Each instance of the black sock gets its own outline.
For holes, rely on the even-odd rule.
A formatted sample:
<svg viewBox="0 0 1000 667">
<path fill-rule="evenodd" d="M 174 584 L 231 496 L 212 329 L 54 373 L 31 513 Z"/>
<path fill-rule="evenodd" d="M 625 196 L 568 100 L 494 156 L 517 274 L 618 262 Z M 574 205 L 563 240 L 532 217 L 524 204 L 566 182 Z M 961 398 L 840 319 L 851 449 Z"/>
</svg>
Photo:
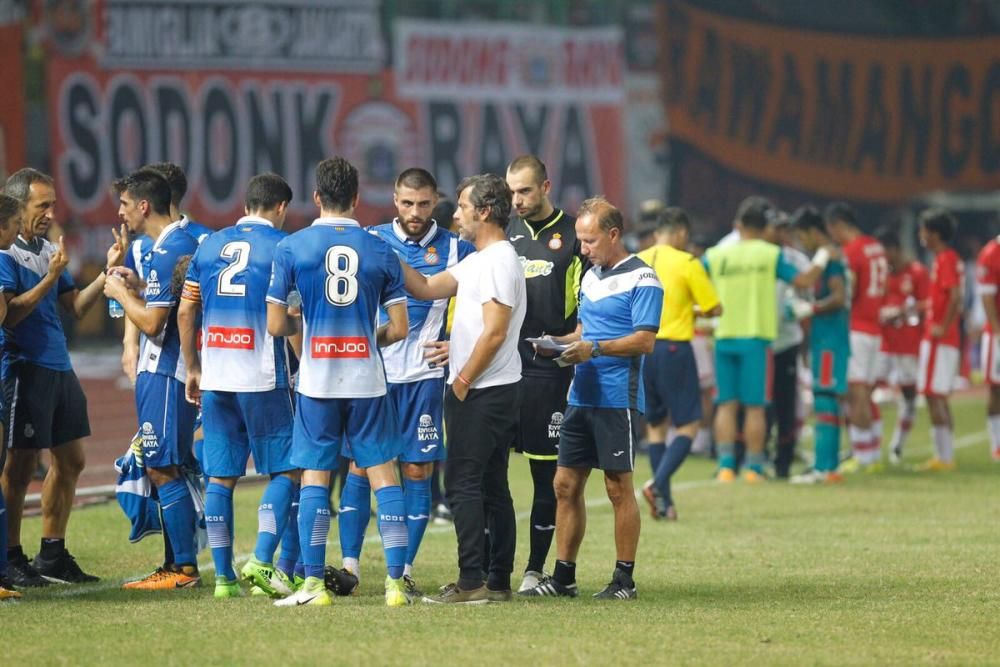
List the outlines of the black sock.
<svg viewBox="0 0 1000 667">
<path fill-rule="evenodd" d="M 569 586 L 575 584 L 575 577 L 576 563 L 568 561 L 556 560 L 553 578 L 556 582 L 565 586 Z"/>
<path fill-rule="evenodd" d="M 55 538 L 42 538 L 41 541 L 39 555 L 44 559 L 51 560 L 61 556 L 65 549 L 65 539 Z"/>
<path fill-rule="evenodd" d="M 18 560 L 24 557 L 23 549 L 21 545 L 13 546 L 7 548 L 7 560 L 10 561 Z"/>
<path fill-rule="evenodd" d="M 556 501 L 553 483 L 557 465 L 557 461 L 539 460 L 530 460 L 530 467 L 534 488 L 533 502 L 530 515 L 530 551 L 526 570 L 542 572 L 555 532 L 554 528 L 556 509 Z"/>
<path fill-rule="evenodd" d="M 626 574 L 630 577 L 633 576 L 635 561 L 628 561 L 616 560 L 616 568 L 620 570 Z"/>
</svg>

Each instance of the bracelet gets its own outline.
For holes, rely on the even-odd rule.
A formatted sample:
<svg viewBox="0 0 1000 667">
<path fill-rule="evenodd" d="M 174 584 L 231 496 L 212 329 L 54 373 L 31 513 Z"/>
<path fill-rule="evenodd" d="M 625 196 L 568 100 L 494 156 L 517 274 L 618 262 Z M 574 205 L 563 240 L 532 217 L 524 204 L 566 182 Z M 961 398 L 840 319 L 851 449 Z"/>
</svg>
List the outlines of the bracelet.
<svg viewBox="0 0 1000 667">
<path fill-rule="evenodd" d="M 471 383 L 460 373 L 457 374 L 457 379 L 465 384 L 466 386 L 471 388 Z"/>
</svg>

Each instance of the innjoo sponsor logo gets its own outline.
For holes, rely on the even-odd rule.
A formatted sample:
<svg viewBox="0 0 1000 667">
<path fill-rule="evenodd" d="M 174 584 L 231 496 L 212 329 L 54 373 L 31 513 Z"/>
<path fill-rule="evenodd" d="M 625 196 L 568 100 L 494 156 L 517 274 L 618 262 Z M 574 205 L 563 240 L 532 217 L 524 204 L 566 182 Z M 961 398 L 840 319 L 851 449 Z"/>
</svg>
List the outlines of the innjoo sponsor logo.
<svg viewBox="0 0 1000 667">
<path fill-rule="evenodd" d="M 370 348 L 368 340 L 364 337 L 313 337 L 311 341 L 311 357 L 318 359 L 347 358 L 368 358 L 370 354 Z"/>
<path fill-rule="evenodd" d="M 214 348 L 239 349 L 252 350 L 255 346 L 255 333 L 252 328 L 230 327 L 210 326 L 207 331 L 206 340 L 207 347 Z"/>
</svg>

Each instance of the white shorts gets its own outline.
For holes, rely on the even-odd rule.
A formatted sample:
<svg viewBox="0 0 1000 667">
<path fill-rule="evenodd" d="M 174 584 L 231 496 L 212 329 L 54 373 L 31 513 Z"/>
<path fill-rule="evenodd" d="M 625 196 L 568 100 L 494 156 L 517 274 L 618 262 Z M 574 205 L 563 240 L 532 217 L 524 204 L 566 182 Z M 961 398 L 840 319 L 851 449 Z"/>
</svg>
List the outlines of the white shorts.
<svg viewBox="0 0 1000 667">
<path fill-rule="evenodd" d="M 691 343 L 694 354 L 699 377 L 699 385 L 702 390 L 713 388 L 716 386 L 716 379 L 712 341 L 710 337 L 697 335 L 692 339 Z"/>
<path fill-rule="evenodd" d="M 989 385 L 1000 386 L 1000 336 L 989 333 L 983 333 L 981 340 L 981 361 L 984 377 Z"/>
<path fill-rule="evenodd" d="M 877 373 L 877 381 L 893 386 L 904 387 L 911 387 L 918 385 L 919 371 L 919 357 L 915 355 L 894 354 L 882 351 L 879 355 Z"/>
<path fill-rule="evenodd" d="M 920 355 L 919 392 L 924 395 L 945 397 L 951 394 L 960 370 L 960 352 L 958 348 L 932 341 L 925 340 L 921 342 Z"/>
<path fill-rule="evenodd" d="M 852 384 L 862 384 L 873 386 L 878 378 L 878 364 L 882 340 L 880 335 L 865 333 L 851 330 L 850 335 L 850 357 L 848 367 L 848 382 Z"/>
</svg>

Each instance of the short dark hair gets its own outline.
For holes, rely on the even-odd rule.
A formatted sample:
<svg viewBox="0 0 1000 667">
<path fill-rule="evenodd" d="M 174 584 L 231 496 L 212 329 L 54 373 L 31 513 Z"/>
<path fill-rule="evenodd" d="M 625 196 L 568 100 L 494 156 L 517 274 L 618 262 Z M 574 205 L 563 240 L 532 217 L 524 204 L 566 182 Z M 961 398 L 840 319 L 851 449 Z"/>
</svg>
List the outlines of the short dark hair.
<svg viewBox="0 0 1000 667">
<path fill-rule="evenodd" d="M 292 190 L 284 178 L 274 173 L 267 172 L 254 176 L 248 183 L 245 198 L 245 206 L 248 211 L 267 211 L 275 209 L 279 204 L 291 202 L 293 195 Z"/>
<path fill-rule="evenodd" d="M 490 212 L 487 220 L 506 230 L 510 218 L 512 194 L 504 179 L 494 174 L 480 174 L 467 177 L 461 181 L 456 189 L 456 197 L 460 197 L 462 192 L 469 188 L 469 200 L 476 209 L 489 208 Z"/>
<path fill-rule="evenodd" d="M 188 183 L 186 175 L 182 168 L 175 163 L 167 162 L 149 164 L 145 167 L 160 174 L 167 182 L 169 186 L 171 194 L 171 205 L 178 207 L 186 194 L 188 187 Z"/>
<path fill-rule="evenodd" d="M 876 232 L 876 238 L 881 245 L 886 249 L 893 248 L 901 248 L 901 240 L 899 234 L 895 230 L 888 228 L 882 228 Z"/>
<path fill-rule="evenodd" d="M 526 154 L 514 158 L 507 167 L 507 171 L 512 172 L 527 168 L 532 169 L 535 174 L 538 183 L 542 183 L 548 179 L 547 170 L 546 166 L 536 155 Z"/>
<path fill-rule="evenodd" d="M 825 222 L 818 208 L 810 204 L 800 206 L 800 207 L 794 211 L 790 219 L 792 224 L 795 229 L 803 231 L 813 230 L 821 232 L 825 235 L 827 232 Z"/>
<path fill-rule="evenodd" d="M 5 226 L 8 221 L 13 217 L 20 214 L 23 209 L 23 204 L 17 199 L 7 194 L 0 194 L 0 226 Z"/>
<path fill-rule="evenodd" d="M 113 183 L 113 188 L 120 195 L 124 192 L 137 201 L 144 200 L 149 202 L 151 208 L 156 214 L 170 216 L 171 194 L 170 187 L 167 181 L 159 172 L 146 168 L 141 168 L 124 177 L 117 180 Z"/>
<path fill-rule="evenodd" d="M 777 220 L 777 212 L 771 201 L 764 197 L 756 195 L 751 195 L 743 200 L 738 207 L 735 219 L 745 226 L 753 229 L 764 230 L 768 224 Z"/>
<path fill-rule="evenodd" d="M 450 229 L 453 223 L 453 218 L 456 208 L 455 203 L 439 192 L 439 199 L 431 214 L 431 218 L 437 222 L 439 226 Z"/>
<path fill-rule="evenodd" d="M 436 180 L 430 172 L 421 168 L 408 168 L 399 174 L 394 184 L 395 190 L 404 187 L 419 190 L 426 188 L 432 188 L 436 193 L 438 186 Z"/>
<path fill-rule="evenodd" d="M 357 196 L 359 187 L 358 171 L 351 163 L 342 157 L 336 156 L 320 162 L 316 168 L 316 189 L 322 208 L 334 211 L 345 211 L 351 208 Z"/>
<path fill-rule="evenodd" d="M 858 224 L 858 218 L 855 209 L 848 203 L 842 201 L 838 201 L 827 204 L 823 214 L 824 220 L 828 223 L 843 222 L 856 227 Z"/>
<path fill-rule="evenodd" d="M 957 230 L 958 222 L 951 212 L 946 209 L 938 207 L 933 207 L 923 211 L 919 216 L 919 224 L 927 230 L 936 233 L 943 242 L 950 244 L 954 237 Z"/>
<path fill-rule="evenodd" d="M 30 186 L 35 183 L 43 183 L 49 186 L 54 186 L 54 181 L 52 177 L 34 168 L 27 167 L 19 170 L 10 175 L 6 181 L 3 188 L 3 193 L 19 201 L 22 205 L 27 203 L 30 198 Z"/>
<path fill-rule="evenodd" d="M 682 207 L 671 206 L 663 209 L 657 216 L 657 229 L 670 231 L 685 230 L 690 231 L 691 225 L 689 217 L 686 211 Z"/>
<path fill-rule="evenodd" d="M 598 195 L 594 197 L 589 198 L 583 202 L 577 212 L 576 216 L 578 219 L 586 215 L 594 215 L 596 218 L 602 231 L 608 232 L 612 229 L 617 229 L 624 232 L 624 217 L 619 209 L 614 206 L 603 196 Z"/>
</svg>

